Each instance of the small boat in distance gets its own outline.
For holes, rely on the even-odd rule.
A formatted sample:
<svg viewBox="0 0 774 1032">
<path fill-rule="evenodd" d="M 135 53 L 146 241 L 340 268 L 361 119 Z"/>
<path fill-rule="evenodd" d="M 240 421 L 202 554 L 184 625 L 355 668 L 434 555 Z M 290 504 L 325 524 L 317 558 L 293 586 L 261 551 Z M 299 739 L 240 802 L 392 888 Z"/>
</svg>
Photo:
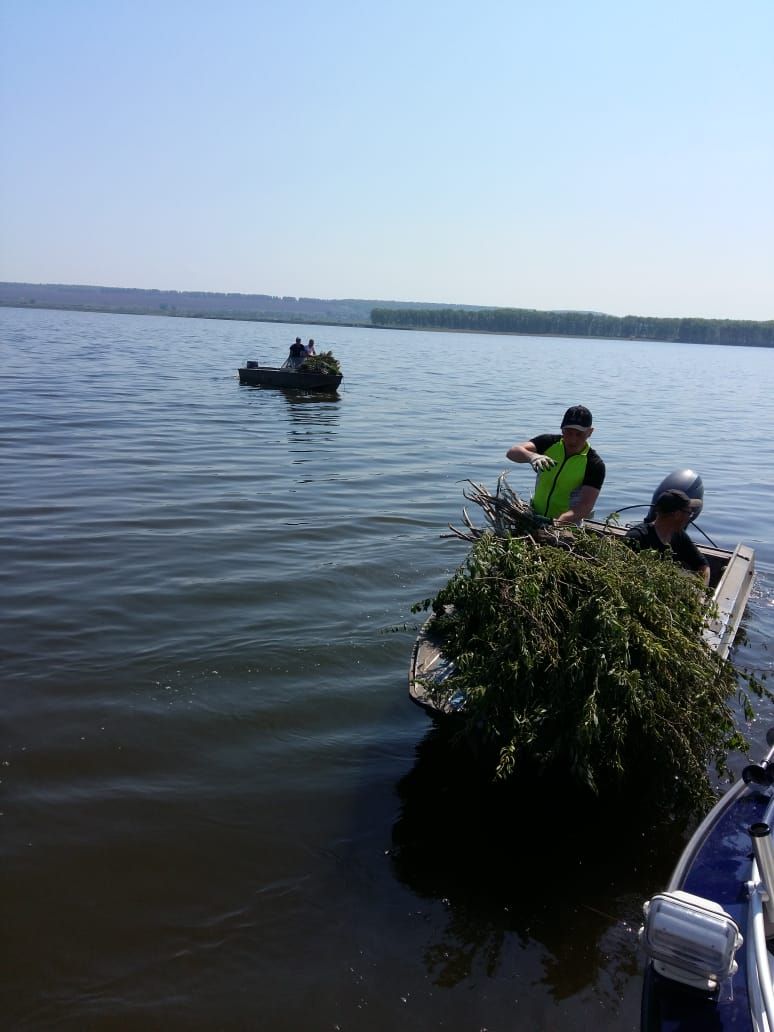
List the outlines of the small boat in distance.
<svg viewBox="0 0 774 1032">
<path fill-rule="evenodd" d="M 272 367 L 260 366 L 257 362 L 248 361 L 238 369 L 240 384 L 244 385 L 324 392 L 336 392 L 342 380 L 342 373 L 309 372 L 288 366 L 280 367 Z"/>
</svg>

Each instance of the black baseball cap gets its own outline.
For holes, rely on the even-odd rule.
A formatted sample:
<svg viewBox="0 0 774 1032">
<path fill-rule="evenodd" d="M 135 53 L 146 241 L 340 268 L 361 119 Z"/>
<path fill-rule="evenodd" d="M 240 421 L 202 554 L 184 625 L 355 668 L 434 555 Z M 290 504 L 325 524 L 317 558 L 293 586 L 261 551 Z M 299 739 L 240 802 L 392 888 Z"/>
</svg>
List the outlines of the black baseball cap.
<svg viewBox="0 0 774 1032">
<path fill-rule="evenodd" d="M 581 405 L 577 405 L 569 407 L 561 421 L 561 429 L 568 428 L 580 430 L 589 430 L 592 426 L 592 415 L 589 409 Z"/>
<path fill-rule="evenodd" d="M 669 514 L 680 511 L 691 512 L 694 508 L 698 508 L 702 505 L 699 499 L 692 499 L 684 492 L 678 489 L 668 489 L 660 494 L 654 504 L 655 511 L 665 514 Z"/>
</svg>

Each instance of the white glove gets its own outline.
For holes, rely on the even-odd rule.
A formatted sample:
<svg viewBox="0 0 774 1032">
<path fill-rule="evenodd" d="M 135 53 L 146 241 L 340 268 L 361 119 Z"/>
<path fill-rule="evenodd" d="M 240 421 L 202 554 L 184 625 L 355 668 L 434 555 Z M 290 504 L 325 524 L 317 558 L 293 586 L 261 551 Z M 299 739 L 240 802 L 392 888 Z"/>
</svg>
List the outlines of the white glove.
<svg viewBox="0 0 774 1032">
<path fill-rule="evenodd" d="M 556 465 L 555 459 L 543 454 L 535 454 L 530 460 L 530 464 L 535 472 L 538 473 L 549 469 Z"/>
</svg>

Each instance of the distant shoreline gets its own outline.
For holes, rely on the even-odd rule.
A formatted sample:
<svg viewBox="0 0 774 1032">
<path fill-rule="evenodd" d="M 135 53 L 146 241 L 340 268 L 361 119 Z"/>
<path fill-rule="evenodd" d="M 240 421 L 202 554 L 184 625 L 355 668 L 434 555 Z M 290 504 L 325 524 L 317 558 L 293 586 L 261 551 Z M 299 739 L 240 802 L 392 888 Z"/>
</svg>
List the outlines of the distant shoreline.
<svg viewBox="0 0 774 1032">
<path fill-rule="evenodd" d="M 196 291 L 181 291 L 68 284 L 34 284 L 18 282 L 0 282 L 0 307 L 122 315 L 160 316 L 303 326 L 342 327 L 562 339 L 707 344 L 763 348 L 774 348 L 774 321 L 707 319 L 694 317 L 613 316 L 592 310 L 546 310 L 365 299 L 339 299 Z"/>
<path fill-rule="evenodd" d="M 698 342 L 686 341 L 680 342 L 648 337 L 617 337 L 591 334 L 524 332 L 513 330 L 494 330 L 444 327 L 416 326 L 392 326 L 368 322 L 331 320 L 310 316 L 287 317 L 192 313 L 182 313 L 166 311 L 43 303 L 27 304 L 11 303 L 0 299 L 0 308 L 11 308 L 20 310 L 63 311 L 81 312 L 87 314 L 104 314 L 185 319 L 202 319 L 214 321 L 236 321 L 275 324 L 300 325 L 335 326 L 404 332 L 447 333 L 494 336 L 535 337 L 555 339 L 604 340 L 625 343 L 685 343 L 708 346 L 765 348 L 774 347 L 774 344 L 737 344 L 725 342 Z"/>
<path fill-rule="evenodd" d="M 0 298 L 0 308 L 13 308 L 21 310 L 42 310 L 83 312 L 89 314 L 105 314 L 158 317 L 184 319 L 201 319 L 223 321 L 235 321 L 314 325 L 346 326 L 388 329 L 392 327 L 378 327 L 369 322 L 343 321 L 326 319 L 309 315 L 296 317 L 267 315 L 253 316 L 240 314 L 200 313 L 186 313 L 148 309 L 88 306 L 47 303 L 24 304 L 5 301 Z"/>
</svg>

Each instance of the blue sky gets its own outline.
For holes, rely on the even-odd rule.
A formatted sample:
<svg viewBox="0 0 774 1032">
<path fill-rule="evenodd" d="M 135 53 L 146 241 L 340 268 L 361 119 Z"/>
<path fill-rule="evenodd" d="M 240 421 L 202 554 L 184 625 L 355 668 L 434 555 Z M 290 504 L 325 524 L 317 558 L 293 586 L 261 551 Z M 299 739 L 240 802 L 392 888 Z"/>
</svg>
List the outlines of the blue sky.
<svg viewBox="0 0 774 1032">
<path fill-rule="evenodd" d="M 0 279 L 345 298 L 394 299 L 538 308 L 575 308 L 627 314 L 773 319 L 774 311 L 774 6 L 770 0 L 626 3 L 621 0 L 394 1 L 388 4 L 335 0 L 286 4 L 236 0 L 0 0 Z"/>
</svg>

